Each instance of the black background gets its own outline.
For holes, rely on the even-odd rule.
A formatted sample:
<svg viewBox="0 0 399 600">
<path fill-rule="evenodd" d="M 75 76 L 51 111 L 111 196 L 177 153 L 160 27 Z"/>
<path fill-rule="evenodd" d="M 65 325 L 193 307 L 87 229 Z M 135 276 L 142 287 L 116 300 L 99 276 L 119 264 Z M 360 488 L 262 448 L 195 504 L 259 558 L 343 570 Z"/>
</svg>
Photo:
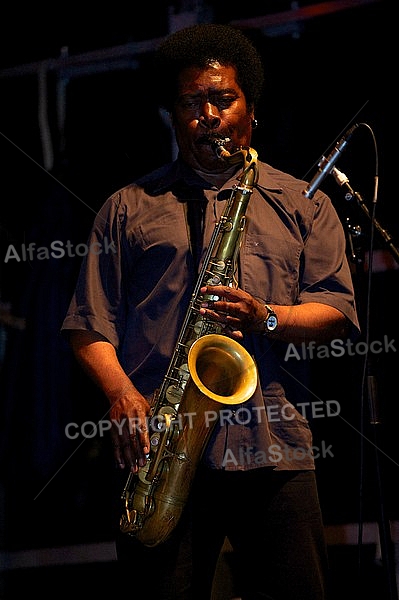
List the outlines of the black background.
<svg viewBox="0 0 399 600">
<path fill-rule="evenodd" d="M 169 33 L 169 19 L 184 25 L 190 19 L 229 23 L 266 15 L 280 15 L 278 26 L 260 28 L 253 24 L 246 30 L 263 55 L 267 86 L 256 117 L 260 123 L 252 142 L 262 159 L 309 181 L 319 161 L 354 122 L 368 124 L 358 128 L 337 166 L 348 176 L 352 187 L 370 208 L 377 174 L 379 183 L 376 218 L 398 244 L 399 228 L 394 199 L 388 188 L 385 157 L 390 85 L 387 30 L 390 17 L 386 2 L 353 2 L 349 8 L 336 3 L 299 2 L 299 7 L 341 5 L 341 9 L 293 21 L 290 2 L 278 1 L 233 7 L 229 2 L 195 3 L 200 12 L 184 16 L 184 3 L 146 3 L 104 13 L 97 10 L 83 17 L 78 9 L 69 8 L 23 10 L 7 8 L 1 27 L 0 78 L 1 232 L 0 301 L 10 304 L 12 316 L 26 319 L 26 328 L 21 331 L 8 325 L 2 326 L 1 405 L 1 465 L 3 496 L 2 548 L 10 550 L 112 539 L 110 479 L 113 469 L 108 437 L 67 439 L 65 425 L 105 419 L 107 407 L 102 397 L 80 372 L 59 332 L 77 277 L 80 257 L 23 261 L 2 259 L 11 243 L 17 249 L 31 241 L 47 247 L 55 240 L 84 243 L 95 214 L 110 193 L 172 157 L 171 133 L 157 109 L 157 99 L 150 91 L 149 53 L 131 54 L 129 67 L 109 59 L 110 50 L 141 41 L 155 40 Z M 321 500 L 327 525 L 377 520 L 380 512 L 378 464 L 382 462 L 383 499 L 391 519 L 398 519 L 396 426 L 398 411 L 396 377 L 397 351 L 371 355 L 372 368 L 378 382 L 378 403 L 383 423 L 376 428 L 369 425 L 369 405 L 362 392 L 364 357 L 357 352 L 350 356 L 314 359 L 314 399 L 339 401 L 340 416 L 313 420 L 315 444 L 331 445 L 333 455 L 317 461 Z M 386 268 L 369 278 L 362 262 L 371 242 L 370 220 L 355 202 L 347 202 L 335 180 L 326 178 L 321 187 L 329 193 L 345 226 L 348 220 L 362 228 L 358 251 L 360 264 L 352 264 L 364 341 L 370 320 L 370 340 L 398 340 L 397 293 L 398 273 L 394 258 L 386 251 Z M 105 52 L 100 69 L 94 61 L 85 61 L 78 72 L 68 72 L 69 78 L 51 62 L 63 56 L 81 58 L 94 51 Z M 46 77 L 47 95 L 48 144 L 43 143 L 43 130 L 39 125 L 39 66 Z M 57 121 L 57 83 L 65 83 L 62 106 L 66 110 L 63 130 Z M 374 249 L 387 249 L 380 235 L 375 234 Z M 53 160 L 49 169 L 44 158 L 51 148 Z"/>
</svg>

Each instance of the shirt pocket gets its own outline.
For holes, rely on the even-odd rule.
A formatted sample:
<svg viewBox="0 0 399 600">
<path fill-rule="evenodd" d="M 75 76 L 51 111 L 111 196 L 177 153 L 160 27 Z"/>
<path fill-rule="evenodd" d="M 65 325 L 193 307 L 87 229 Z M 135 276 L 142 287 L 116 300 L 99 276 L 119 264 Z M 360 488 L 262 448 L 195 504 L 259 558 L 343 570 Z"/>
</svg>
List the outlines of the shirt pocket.
<svg viewBox="0 0 399 600">
<path fill-rule="evenodd" d="M 245 235 L 241 246 L 239 263 L 240 267 L 240 283 L 242 288 L 258 298 L 278 304 L 293 304 L 298 296 L 300 263 L 302 248 L 298 242 L 288 235 L 277 235 L 248 231 Z"/>
</svg>

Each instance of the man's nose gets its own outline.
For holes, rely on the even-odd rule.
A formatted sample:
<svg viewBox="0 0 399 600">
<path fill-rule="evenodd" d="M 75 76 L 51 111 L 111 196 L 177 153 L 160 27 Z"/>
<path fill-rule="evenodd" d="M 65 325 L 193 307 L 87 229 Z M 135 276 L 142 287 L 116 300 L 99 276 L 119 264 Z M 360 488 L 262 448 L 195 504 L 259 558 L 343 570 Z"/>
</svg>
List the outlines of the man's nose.
<svg viewBox="0 0 399 600">
<path fill-rule="evenodd" d="M 215 105 L 208 101 L 203 104 L 202 107 L 200 116 L 199 121 L 201 125 L 207 128 L 214 129 L 219 127 L 221 121 L 218 109 Z"/>
</svg>

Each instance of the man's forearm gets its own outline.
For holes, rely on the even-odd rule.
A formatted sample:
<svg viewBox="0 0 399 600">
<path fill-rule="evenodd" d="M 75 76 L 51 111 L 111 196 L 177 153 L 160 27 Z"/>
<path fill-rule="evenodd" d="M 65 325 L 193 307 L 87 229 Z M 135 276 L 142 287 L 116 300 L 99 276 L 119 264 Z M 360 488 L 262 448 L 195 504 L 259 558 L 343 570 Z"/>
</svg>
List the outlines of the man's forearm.
<svg viewBox="0 0 399 600">
<path fill-rule="evenodd" d="M 116 351 L 113 345 L 100 335 L 95 332 L 83 331 L 72 331 L 70 335 L 70 343 L 75 356 L 78 362 L 89 376 L 103 392 L 109 400 L 111 404 L 120 398 L 123 393 L 128 389 L 134 389 L 133 384 L 121 366 L 117 357 Z"/>
</svg>

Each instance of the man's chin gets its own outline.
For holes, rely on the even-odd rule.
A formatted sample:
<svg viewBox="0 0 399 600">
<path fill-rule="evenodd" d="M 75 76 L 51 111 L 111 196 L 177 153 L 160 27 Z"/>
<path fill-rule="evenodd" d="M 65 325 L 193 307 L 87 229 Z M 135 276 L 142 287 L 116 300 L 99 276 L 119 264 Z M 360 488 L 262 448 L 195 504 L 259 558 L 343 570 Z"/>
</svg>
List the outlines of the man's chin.
<svg viewBox="0 0 399 600">
<path fill-rule="evenodd" d="M 193 159 L 193 163 L 197 164 L 195 168 L 211 173 L 223 171 L 224 161 L 218 157 L 215 151 L 211 147 L 207 145 L 203 145 L 196 153 Z"/>
<path fill-rule="evenodd" d="M 215 157 L 216 158 L 210 158 L 198 161 L 197 162 L 194 168 L 201 171 L 205 173 L 214 174 L 223 172 L 226 168 L 226 163 L 219 158 Z"/>
</svg>

